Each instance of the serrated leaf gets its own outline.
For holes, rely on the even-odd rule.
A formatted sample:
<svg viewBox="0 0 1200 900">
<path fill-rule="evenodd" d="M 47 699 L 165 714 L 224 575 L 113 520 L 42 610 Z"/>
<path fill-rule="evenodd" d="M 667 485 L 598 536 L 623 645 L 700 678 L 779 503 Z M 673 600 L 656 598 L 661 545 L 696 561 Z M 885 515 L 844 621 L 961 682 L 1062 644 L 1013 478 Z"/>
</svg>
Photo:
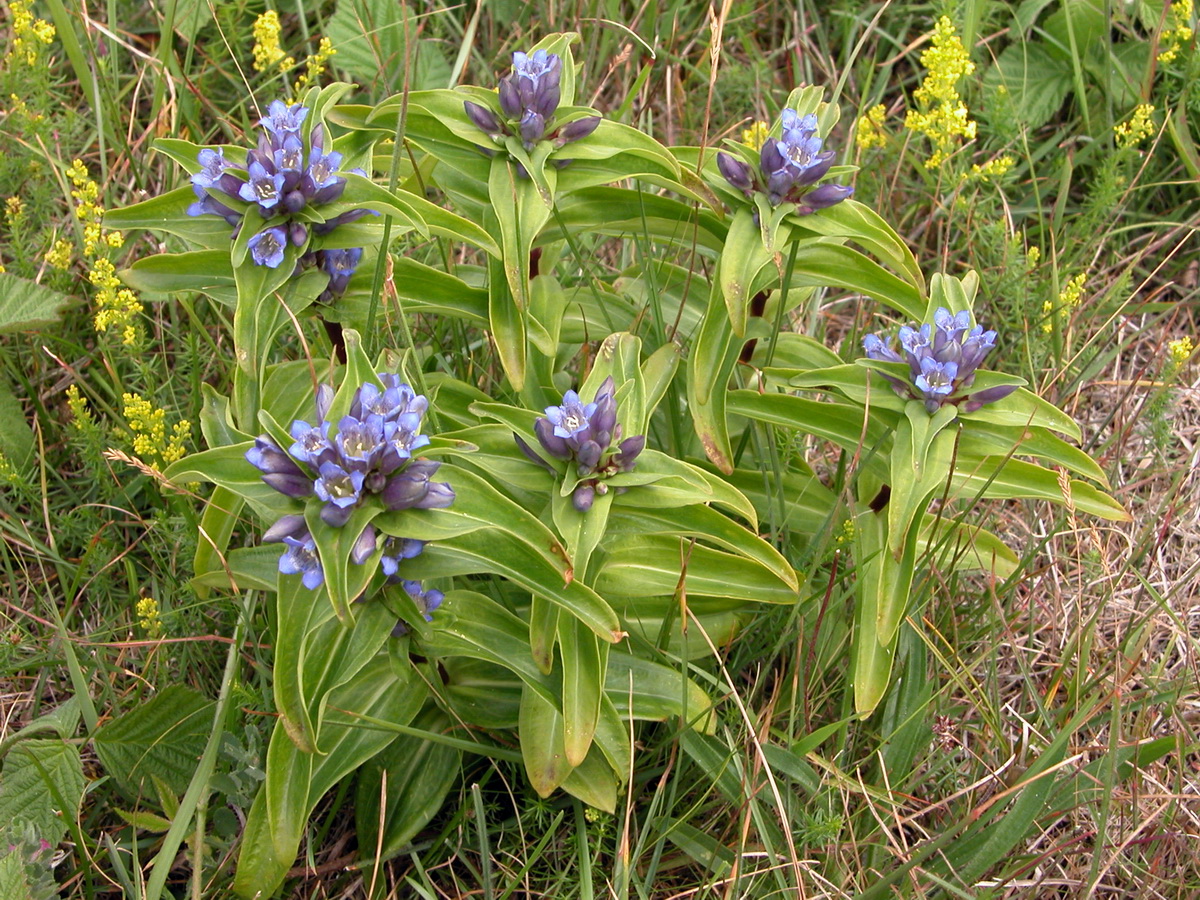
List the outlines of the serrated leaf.
<svg viewBox="0 0 1200 900">
<path fill-rule="evenodd" d="M 14 333 L 34 330 L 56 324 L 63 310 L 74 302 L 70 296 L 8 273 L 0 273 L 0 333 Z"/>
<path fill-rule="evenodd" d="M 1041 127 L 1058 111 L 1072 88 L 1073 72 L 1070 61 L 1054 56 L 1041 42 L 1021 41 L 1008 46 L 984 76 L 985 90 L 994 97 L 1001 87 L 1009 93 L 1009 103 L 1014 115 L 1031 130 Z"/>
<path fill-rule="evenodd" d="M 20 742 L 5 755 L 3 770 L 0 774 L 0 822 L 30 824 L 38 836 L 56 845 L 68 831 L 67 822 L 75 818 L 84 791 L 84 779 L 79 751 L 75 745 L 59 740 L 34 739 Z"/>
<path fill-rule="evenodd" d="M 183 685 L 170 685 L 148 701 L 105 724 L 95 734 L 94 747 L 107 772 L 134 797 L 153 796 L 152 775 L 159 776 L 177 796 L 185 792 L 211 731 L 214 704 L 196 691 Z"/>
</svg>

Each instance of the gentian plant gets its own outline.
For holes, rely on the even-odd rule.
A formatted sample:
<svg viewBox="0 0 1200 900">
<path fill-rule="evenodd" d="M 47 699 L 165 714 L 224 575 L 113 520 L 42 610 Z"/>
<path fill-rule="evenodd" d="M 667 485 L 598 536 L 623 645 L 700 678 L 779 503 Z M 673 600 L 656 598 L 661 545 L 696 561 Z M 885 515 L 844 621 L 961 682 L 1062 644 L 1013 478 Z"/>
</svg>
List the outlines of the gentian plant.
<svg viewBox="0 0 1200 900">
<path fill-rule="evenodd" d="M 704 673 L 710 646 L 727 646 L 765 605 L 779 605 L 854 641 L 843 675 L 859 715 L 879 715 L 878 734 L 893 734 L 903 723 L 884 701 L 893 665 L 906 667 L 906 686 L 927 682 L 919 656 L 895 657 L 903 633 L 919 646 L 909 589 L 941 568 L 1011 574 L 1018 557 L 966 514 L 977 499 L 1040 499 L 1113 520 L 1123 517 L 1094 461 L 1070 443 L 1080 432 L 1068 416 L 1004 374 L 980 369 L 997 336 L 971 324 L 978 277 L 926 279 L 910 248 L 878 214 L 854 199 L 835 158 L 837 112 L 814 86 L 794 91 L 763 148 L 665 147 L 652 137 L 576 105 L 575 35 L 560 34 L 516 56 L 498 91 L 476 86 L 415 92 L 370 106 L 337 103 L 347 86 L 310 91 L 301 105 L 272 105 L 254 151 L 159 142 L 191 175 L 192 184 L 110 216 L 110 226 L 168 230 L 200 248 L 141 260 L 124 276 L 136 286 L 206 292 L 231 309 L 231 393 L 206 386 L 202 428 L 208 447 L 166 469 L 174 483 L 211 482 L 194 559 L 196 590 L 269 598 L 275 718 L 264 781 L 247 818 L 234 889 L 244 897 L 272 896 L 294 863 L 314 808 L 330 788 L 356 777 L 359 844 L 384 858 L 401 853 L 451 789 L 464 754 L 517 755 L 539 795 L 561 790 L 594 807 L 614 812 L 635 763 L 638 722 L 671 719 L 683 752 L 710 766 L 717 676 Z M 783 325 L 816 287 L 871 301 L 920 327 L 903 329 L 898 350 L 871 335 L 864 359 L 849 359 Z M 353 271 L 386 266 L 387 308 L 451 326 L 465 350 L 408 339 L 387 347 L 383 303 Z M 797 450 L 819 440 L 841 452 L 841 482 L 824 481 Z M 851 563 L 831 569 L 821 548 L 830 533 L 851 533 Z M 315 301 L 345 325 L 339 345 L 311 320 Z M 611 272 L 597 266 L 600 243 L 633 237 Z M 368 170 L 374 159 L 409 160 L 417 179 Z M 376 143 L 401 135 L 399 152 L 376 153 Z M 835 579 L 849 601 L 825 607 Z M 437 763 L 428 771 L 410 767 L 419 752 Z M 436 188 L 443 206 L 412 192 Z"/>
</svg>

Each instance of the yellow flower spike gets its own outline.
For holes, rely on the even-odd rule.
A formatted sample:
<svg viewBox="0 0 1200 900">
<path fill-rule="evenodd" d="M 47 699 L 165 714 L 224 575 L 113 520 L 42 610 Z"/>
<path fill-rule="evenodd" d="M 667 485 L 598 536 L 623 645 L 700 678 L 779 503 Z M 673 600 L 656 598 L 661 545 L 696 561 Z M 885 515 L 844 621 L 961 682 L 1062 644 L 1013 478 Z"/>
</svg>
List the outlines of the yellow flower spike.
<svg viewBox="0 0 1200 900">
<path fill-rule="evenodd" d="M 870 109 L 858 119 L 856 130 L 856 145 L 861 151 L 877 147 L 881 148 L 886 146 L 887 141 L 883 126 L 887 108 L 882 104 L 878 104 Z"/>
<path fill-rule="evenodd" d="M 760 150 L 767 139 L 769 135 L 769 124 L 762 121 L 756 121 L 741 132 L 741 139 L 744 144 L 754 150 Z"/>
<path fill-rule="evenodd" d="M 320 41 L 316 53 L 309 56 L 306 61 L 306 70 L 297 80 L 295 84 L 295 93 L 300 94 L 310 86 L 315 83 L 326 70 L 329 58 L 337 52 L 328 38 L 323 37 Z"/>
<path fill-rule="evenodd" d="M 255 42 L 253 47 L 254 69 L 260 72 L 267 71 L 284 59 L 284 53 L 280 46 L 280 38 L 281 26 L 277 12 L 270 10 L 258 16 L 254 24 L 253 31 Z"/>
<path fill-rule="evenodd" d="M 929 138 L 934 146 L 934 153 L 925 161 L 925 166 L 932 169 L 942 164 L 957 147 L 959 138 L 972 139 L 976 136 L 976 125 L 962 101 L 956 86 L 961 78 L 974 72 L 975 67 L 961 41 L 951 20 L 944 15 L 937 22 L 932 39 L 932 46 L 922 53 L 919 59 L 928 72 L 921 86 L 913 94 L 920 108 L 908 111 L 905 122 L 906 128 Z"/>
<path fill-rule="evenodd" d="M 22 60 L 30 67 L 37 65 L 42 46 L 52 43 L 56 33 L 54 26 L 44 20 L 38 19 L 32 14 L 30 0 L 11 0 L 9 6 L 13 35 L 9 59 Z"/>
<path fill-rule="evenodd" d="M 1168 350 L 1172 363 L 1177 369 L 1182 367 L 1191 357 L 1194 351 L 1194 345 L 1190 336 L 1169 341 Z"/>
<path fill-rule="evenodd" d="M 138 394 L 124 393 L 123 398 L 124 406 L 123 413 L 133 438 L 132 445 L 135 453 L 147 463 L 164 467 L 186 455 L 186 445 L 191 433 L 191 423 L 185 420 L 175 423 L 168 437 L 165 410 L 155 407 Z"/>
<path fill-rule="evenodd" d="M 65 270 L 70 266 L 72 251 L 72 244 L 68 241 L 64 239 L 58 239 L 46 254 L 44 258 L 47 264 L 56 269 L 61 270 Z"/>
<path fill-rule="evenodd" d="M 1155 125 L 1151 118 L 1156 108 L 1150 104 L 1144 103 L 1138 105 L 1128 121 L 1116 124 L 1113 130 L 1118 147 L 1125 149 L 1133 148 L 1154 133 Z"/>
</svg>

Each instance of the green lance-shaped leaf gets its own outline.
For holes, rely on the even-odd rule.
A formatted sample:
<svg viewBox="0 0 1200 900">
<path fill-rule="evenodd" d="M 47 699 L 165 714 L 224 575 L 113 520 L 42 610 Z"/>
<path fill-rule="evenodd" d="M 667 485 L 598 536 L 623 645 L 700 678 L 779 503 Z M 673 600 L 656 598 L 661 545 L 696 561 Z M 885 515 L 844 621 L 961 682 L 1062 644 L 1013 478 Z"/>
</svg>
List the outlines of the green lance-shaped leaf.
<svg viewBox="0 0 1200 900">
<path fill-rule="evenodd" d="M 326 592 L 338 618 L 345 625 L 353 622 L 352 604 L 365 590 L 376 568 L 382 548 L 378 546 L 374 555 L 362 564 L 354 564 L 350 558 L 355 544 L 368 524 L 384 511 L 377 503 L 366 503 L 355 508 L 350 518 L 344 525 L 335 528 L 327 525 L 321 520 L 320 514 L 323 504 L 313 498 L 306 507 L 305 519 L 316 546 L 324 572 Z"/>
<path fill-rule="evenodd" d="M 407 191 L 399 190 L 392 192 L 364 177 L 347 173 L 348 184 L 343 202 L 350 204 L 352 208 L 370 208 L 399 218 L 402 223 L 415 229 L 425 237 L 430 233 L 477 247 L 492 256 L 499 256 L 502 250 L 493 237 L 481 226 Z"/>
<path fill-rule="evenodd" d="M 246 460 L 245 453 L 254 446 L 253 441 L 223 446 L 189 455 L 167 467 L 163 474 L 173 483 L 181 485 L 199 481 L 217 484 L 247 501 L 265 521 L 274 521 L 281 515 L 300 512 L 303 508 L 300 502 L 284 495 L 262 482 L 260 472 Z"/>
<path fill-rule="evenodd" d="M 523 760 L 530 784 L 541 797 L 547 797 L 567 778 L 573 767 L 567 757 L 564 741 L 562 714 L 555 706 L 536 692 L 526 688 L 522 696 L 519 724 L 519 734 Z"/>
<path fill-rule="evenodd" d="M 1082 481 L 1068 480 L 1065 485 L 1070 496 L 1064 496 L 1064 486 L 1056 472 L 1035 464 L 1002 456 L 977 456 L 960 448 L 957 457 L 950 495 L 951 499 L 966 500 L 978 497 L 986 499 L 1040 499 L 1063 505 L 1070 503 L 1078 511 L 1112 521 L 1131 521 L 1130 515 L 1119 502 L 1104 492 Z"/>
<path fill-rule="evenodd" d="M 922 513 L 935 491 L 946 489 L 953 464 L 957 428 L 949 427 L 956 419 L 956 409 L 949 405 L 940 408 L 931 416 L 921 401 L 911 400 L 906 405 L 905 418 L 900 421 L 895 433 L 889 461 L 891 494 L 887 507 L 888 520 L 889 550 L 898 559 L 901 555 L 913 521 Z"/>
<path fill-rule="evenodd" d="M 130 268 L 119 273 L 123 281 L 135 290 L 153 293 L 169 293 L 179 291 L 200 291 L 226 304 L 230 297 L 236 298 L 236 287 L 233 268 L 227 246 L 219 250 L 202 250 L 173 254 L 163 253 L 137 259 Z"/>
<path fill-rule="evenodd" d="M 593 745 L 584 760 L 567 774 L 561 784 L 562 789 L 590 806 L 611 814 L 615 812 L 619 779 L 598 746 Z"/>
<path fill-rule="evenodd" d="M 689 354 L 686 384 L 688 404 L 694 427 L 708 458 L 726 475 L 733 470 L 733 464 L 726 415 L 727 386 L 745 339 L 736 336 L 728 316 L 724 296 L 718 284 L 714 283 L 701 327 Z"/>
<path fill-rule="evenodd" d="M 683 538 L 653 535 L 612 536 L 606 544 L 606 559 L 596 575 L 596 589 L 604 594 L 619 597 L 674 596 L 682 581 L 689 596 L 720 598 L 733 601 L 787 604 L 796 602 L 796 590 L 771 570 L 756 560 L 706 547 Z M 715 611 L 710 604 L 707 611 Z"/>
<path fill-rule="evenodd" d="M 766 271 L 772 280 L 778 276 L 775 270 L 775 254 L 764 245 L 761 231 L 754 218 L 753 211 L 748 207 L 741 207 L 733 216 L 718 265 L 718 281 L 731 328 L 736 336 L 744 340 L 747 336 L 746 332 L 750 302 L 756 291 L 766 287 L 759 284 L 759 274 Z M 710 305 L 709 316 L 716 312 Z"/>
<path fill-rule="evenodd" d="M 815 214 L 795 217 L 790 221 L 795 229 L 823 236 L 848 239 L 863 247 L 888 264 L 920 293 L 925 292 L 925 282 L 917 260 L 905 242 L 881 216 L 869 207 L 851 198 Z"/>
<path fill-rule="evenodd" d="M 554 670 L 554 649 L 557 643 L 559 625 L 562 614 L 560 607 L 535 593 L 531 599 L 529 618 L 529 638 L 530 652 L 536 665 L 541 672 L 548 675 Z"/>
<path fill-rule="evenodd" d="M 869 296 L 901 312 L 910 319 L 922 321 L 927 303 L 921 290 L 906 280 L 888 271 L 862 253 L 833 242 L 838 239 L 820 239 L 816 241 L 805 241 L 792 266 L 789 287 L 822 286 L 840 287 Z"/>
<path fill-rule="evenodd" d="M 371 854 L 381 861 L 396 856 L 437 813 L 460 775 L 462 754 L 460 749 L 416 736 L 399 735 L 389 746 L 365 765 L 358 779 L 355 806 L 356 825 L 364 847 L 371 848 Z M 411 727 L 437 734 L 452 731 L 453 721 L 439 709 L 430 705 L 411 722 Z"/>
<path fill-rule="evenodd" d="M 382 515 L 374 522 L 384 533 L 439 542 L 435 545 L 444 563 L 453 563 L 459 572 L 490 572 L 503 575 L 525 588 L 549 600 L 587 624 L 601 639 L 612 642 L 620 638 L 619 622 L 614 612 L 598 594 L 575 579 L 567 550 L 544 523 L 493 488 L 484 479 L 460 467 L 445 467 L 436 476 L 449 482 L 456 495 L 454 506 L 444 510 L 410 510 Z M 412 561 L 414 572 L 420 572 L 427 561 L 420 557 Z"/>
<path fill-rule="evenodd" d="M 515 389 L 520 390 L 524 387 L 527 375 L 526 371 L 528 350 L 525 313 L 516 303 L 508 281 L 507 264 L 505 260 L 488 258 L 488 319 L 502 367 Z M 528 279 L 526 262 L 525 271 Z"/>
<path fill-rule="evenodd" d="M 610 653 L 605 683 L 606 692 L 618 713 L 627 719 L 661 721 L 672 716 L 680 716 L 692 729 L 711 734 L 716 725 L 712 702 L 707 693 L 692 680 L 674 669 L 653 661 L 617 649 Z"/>
<path fill-rule="evenodd" d="M 724 478 L 688 461 L 675 459 L 659 451 L 646 449 L 639 455 L 637 467 L 633 472 L 619 474 L 609 479 L 610 486 L 637 486 L 637 490 L 620 495 L 619 508 L 654 509 L 674 508 L 700 503 L 712 503 L 745 520 L 752 528 L 757 527 L 757 515 L 750 501 Z"/>
<path fill-rule="evenodd" d="M 492 160 L 489 181 L 489 196 L 499 226 L 501 255 L 505 277 L 515 303 L 521 311 L 529 306 L 529 262 L 534 239 L 550 219 L 553 198 L 543 196 L 531 179 L 519 177 L 513 164 L 503 156 L 499 155 Z M 554 173 L 547 173 L 551 179 Z"/>
<path fill-rule="evenodd" d="M 757 562 L 794 590 L 799 590 L 798 576 L 779 551 L 750 530 L 708 506 L 693 505 L 681 509 L 663 510 L 619 510 L 613 515 L 610 526 L 610 533 L 629 535 L 673 535 L 709 541 L 727 550 Z"/>
<path fill-rule="evenodd" d="M 569 233 L 575 235 L 602 234 L 611 236 L 646 235 L 655 240 L 690 249 L 694 247 L 715 255 L 725 244 L 729 224 L 713 212 L 697 208 L 673 198 L 635 189 L 601 186 L 572 189 L 568 194 L 566 184 L 577 179 L 580 163 L 574 163 L 560 174 L 560 189 L 566 195 L 556 198 L 556 222 Z M 548 229 L 542 236 L 542 240 L 560 240 L 561 236 Z M 612 172 L 605 171 L 597 176 L 600 184 L 612 180 Z"/>
<path fill-rule="evenodd" d="M 319 757 L 296 748 L 280 719 L 273 733 L 267 755 L 266 779 L 255 800 L 249 816 L 234 883 L 234 892 L 245 898 L 272 896 L 299 852 L 300 841 L 315 805 L 333 785 L 374 757 L 396 737 L 393 732 L 360 725 L 356 713 L 400 725 L 407 725 L 425 702 L 427 690 L 411 669 L 397 670 L 385 654 L 378 655 L 359 675 L 332 693 L 331 706 L 352 712 L 333 715 L 327 724 L 328 752 Z"/>
<path fill-rule="evenodd" d="M 609 650 L 609 644 L 603 642 L 589 629 L 573 617 L 563 617 L 558 625 L 559 645 L 563 665 L 562 686 L 563 746 L 567 761 L 572 766 L 580 766 L 588 755 L 596 730 L 599 717 Z"/>
<path fill-rule="evenodd" d="M 208 249 L 229 251 L 232 238 L 232 228 L 224 219 L 213 215 L 189 216 L 186 211 L 196 198 L 191 187 L 182 187 L 127 207 L 106 211 L 103 223 L 105 227 L 125 231 L 146 230 L 171 234 L 182 238 L 191 244 Z M 231 205 L 236 205 L 238 201 L 231 201 Z"/>
<path fill-rule="evenodd" d="M 424 264 L 409 258 L 401 258 L 393 261 L 393 286 L 398 296 L 404 301 L 406 311 L 427 313 L 442 316 L 450 316 L 461 319 L 473 325 L 486 327 L 488 322 L 488 294 L 484 289 L 470 286 L 461 279 L 442 270 Z"/>
<path fill-rule="evenodd" d="M 905 610 L 912 581 L 917 540 L 915 534 L 909 535 L 904 545 L 904 556 L 898 561 L 889 551 L 886 517 L 863 506 L 855 517 L 854 547 L 857 587 L 857 602 L 855 612 L 854 650 L 855 662 L 853 679 L 856 711 L 867 714 L 875 709 L 886 691 L 895 652 L 895 634 Z"/>
<path fill-rule="evenodd" d="M 193 571 L 196 578 L 201 579 L 211 575 L 225 576 L 225 585 L 237 590 L 229 581 L 229 577 L 226 573 L 226 562 L 230 539 L 245 502 L 243 498 L 227 488 L 217 487 L 207 501 L 198 529 L 197 547 L 193 557 Z M 195 588 L 200 599 L 206 599 L 209 593 L 208 588 L 197 582 Z"/>
<path fill-rule="evenodd" d="M 877 446 L 886 437 L 887 428 L 876 416 L 867 416 L 862 407 L 852 404 L 819 402 L 786 394 L 762 394 L 749 389 L 729 392 L 728 405 L 729 412 L 827 439 L 847 450 L 853 451 Z"/>
<path fill-rule="evenodd" d="M 1107 489 L 1109 485 L 1107 476 L 1094 459 L 1082 450 L 1067 443 L 1045 428 L 995 425 L 977 421 L 971 416 L 964 416 L 960 447 L 974 457 L 1011 454 L 1029 456 L 1064 467 L 1073 473 L 1091 479 Z"/>
</svg>

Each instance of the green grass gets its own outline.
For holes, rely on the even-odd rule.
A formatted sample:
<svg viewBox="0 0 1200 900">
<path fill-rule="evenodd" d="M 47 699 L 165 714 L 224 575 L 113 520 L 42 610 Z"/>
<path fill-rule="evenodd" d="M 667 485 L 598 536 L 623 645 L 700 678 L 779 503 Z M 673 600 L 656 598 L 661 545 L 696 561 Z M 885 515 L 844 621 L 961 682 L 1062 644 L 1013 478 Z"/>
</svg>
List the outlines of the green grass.
<svg viewBox="0 0 1200 900">
<path fill-rule="evenodd" d="M 382 863 L 358 841 L 346 792 L 320 804 L 284 896 L 650 898 L 842 896 L 1073 897 L 1102 892 L 1182 899 L 1200 892 L 1195 775 L 1197 482 L 1193 449 L 1199 414 L 1193 365 L 1169 369 L 1167 342 L 1197 333 L 1195 254 L 1200 208 L 1187 160 L 1200 116 L 1194 48 L 1170 65 L 1122 48 L 1135 87 L 1100 82 L 1073 56 L 1064 101 L 1042 122 L 1028 124 L 997 102 L 983 74 L 998 53 L 1025 40 L 1002 3 L 968 3 L 978 72 L 959 85 L 980 135 L 936 172 L 921 165 L 930 148 L 901 125 L 924 71 L 918 58 L 938 8 L 912 2 L 886 7 L 730 3 L 713 92 L 707 5 L 679 0 L 654 7 L 590 0 L 580 3 L 437 5 L 412 18 L 417 86 L 445 86 L 455 65 L 463 83 L 490 84 L 510 53 L 552 30 L 580 29 L 585 90 L 604 109 L 677 145 L 734 134 L 751 118 L 770 118 L 798 82 L 838 85 L 842 119 L 833 143 L 858 165 L 856 198 L 880 210 L 933 270 L 982 272 L 982 320 L 1002 333 L 1000 369 L 1020 374 L 1083 423 L 1086 449 L 1104 468 L 1135 521 L 1115 526 L 1033 504 L 980 504 L 965 520 L 984 522 L 1022 550 L 1020 571 L 1002 582 L 937 569 L 916 583 L 891 693 L 874 717 L 856 720 L 846 682 L 853 571 L 834 534 L 809 549 L 800 603 L 748 619 L 732 645 L 711 647 L 692 629 L 692 676 L 722 700 L 715 735 L 701 736 L 673 722 L 638 725 L 634 772 L 614 817 L 560 794 L 538 799 L 519 764 L 464 755 L 460 784 L 406 852 Z M 203 297 L 144 296 L 139 349 L 93 329 L 94 299 L 66 169 L 82 158 L 110 210 L 184 183 L 173 163 L 148 149 L 152 137 L 186 137 L 201 143 L 240 138 L 289 79 L 251 69 L 251 27 L 261 4 L 171 4 L 175 29 L 157 13 L 117 2 L 88 8 L 89 30 L 74 5 L 54 0 L 34 10 L 60 30 L 31 67 L 10 53 L 0 65 L 0 108 L 0 199 L 19 196 L 22 209 L 0 220 L 0 260 L 10 273 L 69 295 L 72 307 L 56 323 L 0 336 L 0 449 L 8 466 L 0 485 L 0 743 L 74 696 L 85 729 L 66 732 L 83 756 L 88 789 L 66 806 L 57 866 L 48 871 L 34 841 L 16 854 L 70 898 L 143 897 L 147 879 L 182 897 L 228 897 L 240 827 L 260 779 L 272 717 L 270 612 L 252 598 L 199 593 L 188 583 L 200 506 L 127 461 L 134 449 L 121 395 L 138 392 L 174 421 L 198 421 L 202 383 L 228 390 L 228 312 Z M 227 726 L 212 744 L 201 828 L 176 815 L 183 793 L 137 796 L 103 770 L 81 735 L 180 683 L 223 702 Z M 454 323 L 413 321 L 416 347 L 434 347 L 425 368 L 471 378 L 485 390 L 500 377 L 483 340 Z M 826 290 L 813 296 L 802 326 L 846 354 L 868 321 L 871 303 Z M 284 49 L 301 60 L 339 14 L 339 4 L 281 7 Z M 802 454 L 841 492 L 845 462 L 818 443 L 795 447 L 765 428 L 750 453 Z M 1117 149 L 1111 130 L 1137 99 L 1156 104 L 1156 131 L 1135 149 Z M 889 107 L 887 145 L 860 152 L 851 141 L 856 115 L 879 102 Z M 361 83 L 356 102 L 374 102 L 403 87 L 402 68 L 345 71 L 333 70 Z M 607 279 L 645 253 L 599 240 L 584 252 L 593 277 Z M 1125 48 L 1150 45 L 1158 25 L 1120 18 L 1104 40 Z M 1044 309 L 1076 273 L 1087 273 L 1081 304 L 1047 320 Z M 135 234 L 111 257 L 122 266 L 176 239 Z M 1013 171 L 990 183 L 967 177 L 972 164 L 1012 154 Z M 138 813 L 181 822 L 168 839 L 183 857 L 151 870 L 166 831 Z M 58 238 L 73 244 L 70 268 L 57 271 L 42 260 Z M 75 420 L 66 403 L 68 385 L 88 401 L 95 423 Z M 155 599 L 162 632 L 141 626 L 137 602 Z M 384 320 L 389 345 L 404 346 L 399 320 Z"/>
</svg>

